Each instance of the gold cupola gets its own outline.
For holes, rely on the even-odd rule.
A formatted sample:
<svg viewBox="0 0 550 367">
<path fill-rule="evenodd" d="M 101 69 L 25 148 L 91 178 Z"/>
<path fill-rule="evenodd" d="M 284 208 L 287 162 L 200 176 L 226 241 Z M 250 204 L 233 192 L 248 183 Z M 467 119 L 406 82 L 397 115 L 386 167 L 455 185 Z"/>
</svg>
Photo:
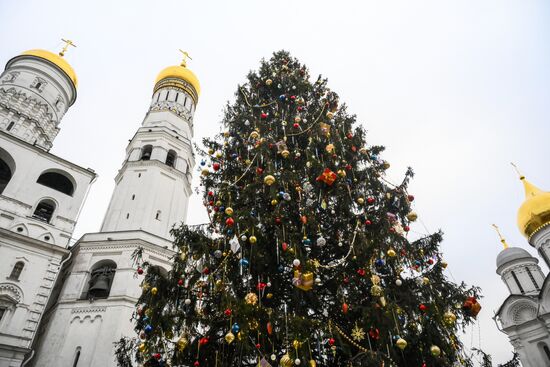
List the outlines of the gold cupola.
<svg viewBox="0 0 550 367">
<path fill-rule="evenodd" d="M 523 184 L 525 192 L 525 200 L 518 210 L 517 221 L 520 232 L 530 239 L 533 235 L 546 226 L 550 224 L 550 192 L 545 192 L 540 189 L 527 180 L 524 176 L 520 174 L 520 179 Z"/>
<path fill-rule="evenodd" d="M 34 49 L 23 52 L 20 56 L 33 56 L 47 61 L 53 64 L 63 71 L 68 77 L 72 82 L 76 89 L 78 82 L 76 74 L 74 70 L 67 61 L 63 58 L 64 54 L 67 50 L 68 45 L 73 46 L 75 45 L 69 40 L 62 40 L 67 43 L 63 50 L 58 54 L 53 53 L 49 51 L 40 49 Z"/>
<path fill-rule="evenodd" d="M 186 58 L 191 59 L 188 54 L 189 53 L 180 50 L 184 57 L 180 65 L 167 67 L 160 72 L 157 77 L 155 82 L 154 93 L 156 93 L 159 89 L 167 87 L 173 87 L 181 89 L 190 94 L 196 104 L 198 100 L 198 96 L 200 95 L 200 84 L 198 79 L 194 73 L 189 69 L 187 67 Z"/>
</svg>

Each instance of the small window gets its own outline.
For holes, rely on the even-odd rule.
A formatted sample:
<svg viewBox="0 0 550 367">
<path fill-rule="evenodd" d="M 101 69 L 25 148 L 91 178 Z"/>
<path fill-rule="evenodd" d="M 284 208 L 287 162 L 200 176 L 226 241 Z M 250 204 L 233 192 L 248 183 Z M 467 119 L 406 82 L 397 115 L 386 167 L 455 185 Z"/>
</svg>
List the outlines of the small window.
<svg viewBox="0 0 550 367">
<path fill-rule="evenodd" d="M 9 277 L 9 279 L 16 280 L 18 280 L 21 274 L 25 264 L 21 261 L 20 261 L 15 264 Z"/>
<path fill-rule="evenodd" d="M 75 357 L 74 360 L 73 367 L 77 367 L 81 352 L 81 348 L 79 346 L 76 351 Z"/>
<path fill-rule="evenodd" d="M 70 196 L 72 196 L 74 192 L 74 186 L 72 182 L 66 175 L 56 172 L 47 172 L 41 174 L 36 182 L 45 186 Z"/>
<path fill-rule="evenodd" d="M 152 159 L 151 158 L 152 151 L 152 147 L 151 145 L 147 145 L 142 148 L 141 158 L 139 159 L 144 161 Z"/>
<path fill-rule="evenodd" d="M 6 308 L 0 308 L 0 322 L 1 322 L 3 318 L 6 313 Z"/>
<path fill-rule="evenodd" d="M 544 345 L 543 348 L 544 351 L 547 359 L 547 362 L 550 362 L 550 350 L 547 345 Z"/>
<path fill-rule="evenodd" d="M 157 220 L 161 220 L 161 212 L 159 209 L 156 213 L 155 218 Z"/>
<path fill-rule="evenodd" d="M 169 92 L 171 91 L 167 91 L 165 100 L 168 100 L 169 96 Z"/>
<path fill-rule="evenodd" d="M 176 93 L 175 102 L 177 102 L 178 101 L 179 93 Z"/>
<path fill-rule="evenodd" d="M 10 131 L 13 127 L 15 123 L 12 121 L 8 124 L 8 125 L 6 129 L 8 131 Z"/>
<path fill-rule="evenodd" d="M 35 84 L 35 88 L 39 90 L 40 90 L 40 89 L 42 85 L 42 84 L 43 83 L 39 82 Z"/>
<path fill-rule="evenodd" d="M 0 194 L 3 194 L 2 193 L 7 186 L 11 179 L 13 175 L 13 173 L 12 169 L 8 164 L 9 161 L 7 162 L 2 159 L 2 157 L 0 157 Z"/>
<path fill-rule="evenodd" d="M 127 213 L 126 218 L 127 219 L 129 219 L 129 213 Z"/>
<path fill-rule="evenodd" d="M 521 293 L 522 294 L 526 293 L 525 292 L 514 271 L 511 271 L 512 276 L 514 279 Z"/>
<path fill-rule="evenodd" d="M 55 210 L 55 203 L 52 201 L 47 199 L 42 201 L 41 201 L 37 206 L 34 212 L 33 217 L 36 219 L 41 220 L 45 222 L 50 223 L 52 217 Z"/>
<path fill-rule="evenodd" d="M 166 162 L 165 162 L 167 166 L 174 167 L 175 165 L 176 156 L 177 156 L 176 152 L 172 150 L 170 150 L 167 155 Z"/>
<path fill-rule="evenodd" d="M 135 194 L 132 195 L 132 200 L 135 200 Z"/>
<path fill-rule="evenodd" d="M 159 102 L 161 92 L 160 94 L 160 91 L 157 95 L 157 99 L 156 102 Z"/>
</svg>

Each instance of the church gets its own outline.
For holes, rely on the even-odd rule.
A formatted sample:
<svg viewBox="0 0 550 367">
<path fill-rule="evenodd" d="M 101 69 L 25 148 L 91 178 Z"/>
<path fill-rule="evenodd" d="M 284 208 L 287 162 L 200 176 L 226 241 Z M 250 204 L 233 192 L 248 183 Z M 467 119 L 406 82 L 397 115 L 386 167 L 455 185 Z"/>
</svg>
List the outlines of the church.
<svg viewBox="0 0 550 367">
<path fill-rule="evenodd" d="M 533 367 L 550 366 L 550 275 L 545 276 L 538 264 L 539 260 L 523 249 L 518 247 L 509 247 L 504 238 L 500 237 L 505 249 L 498 254 L 496 262 L 497 273 L 505 283 L 510 293 L 496 312 L 494 318 L 500 331 L 507 335 L 515 351 L 519 355 L 523 367 Z M 521 233 L 527 238 L 530 245 L 535 248 L 548 267 L 550 267 L 550 192 L 544 192 L 520 175 L 525 191 L 525 200 L 519 209 L 517 221 Z"/>
<path fill-rule="evenodd" d="M 131 318 L 141 291 L 131 255 L 138 248 L 143 249 L 143 257 L 153 265 L 168 270 L 173 253 L 170 229 L 186 218 L 195 161 L 192 147 L 193 117 L 200 93 L 200 84 L 194 73 L 186 67 L 186 56 L 180 65 L 167 67 L 160 72 L 153 86 L 151 102 L 145 117 L 127 146 L 125 158 L 115 178 L 115 188 L 99 232 L 85 234 L 73 244 L 70 240 L 90 187 L 97 178 L 95 172 L 49 152 L 60 129 L 61 118 L 76 101 L 78 81 L 75 72 L 63 56 L 72 42 L 67 41 L 60 54 L 38 49 L 26 51 L 8 61 L 0 78 L 0 257 L 0 367 L 41 366 L 102 367 L 115 366 L 114 343 L 124 336 L 135 336 Z"/>
</svg>

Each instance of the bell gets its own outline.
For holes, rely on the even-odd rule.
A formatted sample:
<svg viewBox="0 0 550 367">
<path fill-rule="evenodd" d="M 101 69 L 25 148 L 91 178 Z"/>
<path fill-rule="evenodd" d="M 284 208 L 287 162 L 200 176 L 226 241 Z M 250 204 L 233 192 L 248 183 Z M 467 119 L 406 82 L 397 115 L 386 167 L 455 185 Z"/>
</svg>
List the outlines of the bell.
<svg viewBox="0 0 550 367">
<path fill-rule="evenodd" d="M 107 298 L 109 294 L 110 288 L 111 278 L 108 271 L 103 270 L 105 269 L 101 269 L 92 273 L 92 279 L 90 282 L 90 287 L 88 291 L 89 297 L 94 298 Z"/>
</svg>

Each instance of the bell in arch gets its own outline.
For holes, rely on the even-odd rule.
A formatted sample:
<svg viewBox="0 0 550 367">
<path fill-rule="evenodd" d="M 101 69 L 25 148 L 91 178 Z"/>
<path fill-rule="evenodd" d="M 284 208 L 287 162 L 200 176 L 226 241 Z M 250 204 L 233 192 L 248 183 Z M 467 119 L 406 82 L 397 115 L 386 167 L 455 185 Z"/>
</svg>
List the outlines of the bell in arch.
<svg viewBox="0 0 550 367">
<path fill-rule="evenodd" d="M 114 276 L 114 269 L 107 267 L 103 267 L 92 272 L 92 277 L 90 281 L 90 287 L 88 293 L 89 298 L 107 298 L 109 295 L 113 274 Z"/>
</svg>

